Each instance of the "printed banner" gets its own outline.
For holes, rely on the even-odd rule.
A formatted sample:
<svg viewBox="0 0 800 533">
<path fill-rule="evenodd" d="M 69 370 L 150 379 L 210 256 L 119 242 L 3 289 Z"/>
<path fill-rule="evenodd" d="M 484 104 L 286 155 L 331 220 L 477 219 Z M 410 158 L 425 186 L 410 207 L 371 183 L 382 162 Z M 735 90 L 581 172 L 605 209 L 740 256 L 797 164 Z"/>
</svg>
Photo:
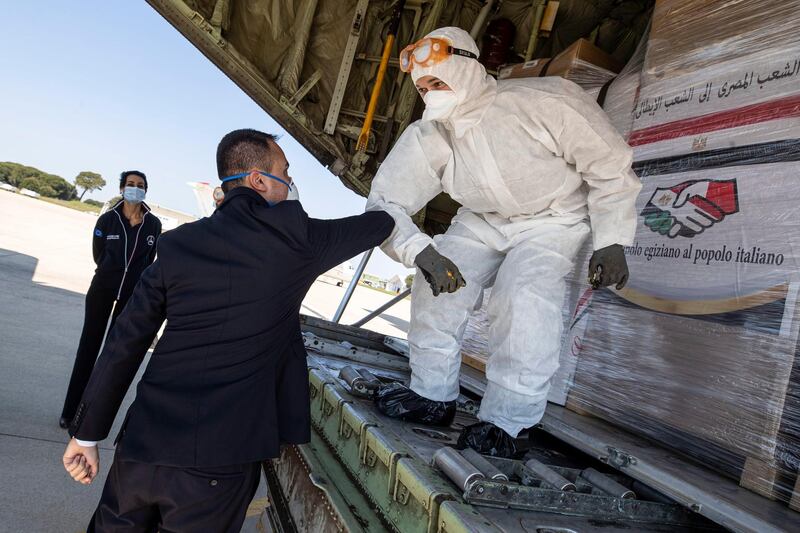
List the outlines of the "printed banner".
<svg viewBox="0 0 800 533">
<path fill-rule="evenodd" d="M 625 249 L 630 271 L 629 290 L 647 296 L 678 301 L 694 301 L 739 299 L 765 293 L 800 278 L 800 217 L 796 211 L 800 201 L 800 173 L 796 162 L 708 169 L 646 177 L 637 204 L 639 223 L 635 243 Z"/>
<path fill-rule="evenodd" d="M 777 51 L 771 55 L 757 54 L 746 60 L 702 70 L 692 74 L 643 87 L 633 113 L 633 128 L 628 141 L 634 148 L 636 160 L 640 160 L 728 147 L 800 137 L 800 50 Z"/>
</svg>

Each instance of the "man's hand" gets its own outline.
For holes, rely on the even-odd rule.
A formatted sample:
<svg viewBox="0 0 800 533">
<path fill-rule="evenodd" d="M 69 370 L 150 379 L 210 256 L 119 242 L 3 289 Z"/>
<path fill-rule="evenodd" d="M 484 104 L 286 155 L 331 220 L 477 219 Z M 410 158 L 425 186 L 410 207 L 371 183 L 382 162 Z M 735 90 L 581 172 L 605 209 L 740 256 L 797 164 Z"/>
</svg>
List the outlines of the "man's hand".
<svg viewBox="0 0 800 533">
<path fill-rule="evenodd" d="M 457 266 L 449 259 L 438 253 L 432 245 L 429 245 L 415 257 L 415 263 L 432 289 L 433 295 L 438 296 L 441 292 L 453 293 L 461 287 L 466 286 L 466 282 L 462 276 Z"/>
<path fill-rule="evenodd" d="M 87 447 L 83 447 L 78 444 L 75 439 L 71 439 L 68 444 L 63 457 L 63 464 L 68 474 L 76 481 L 86 485 L 90 484 L 96 477 L 99 470 L 99 455 L 97 446 Z"/>
<path fill-rule="evenodd" d="M 593 289 L 597 289 L 601 287 L 607 287 L 614 284 L 618 290 L 622 289 L 627 282 L 629 274 L 627 263 L 624 253 L 624 249 L 622 245 L 614 244 L 601 249 L 594 252 L 590 260 L 589 267 L 589 281 Z"/>
</svg>

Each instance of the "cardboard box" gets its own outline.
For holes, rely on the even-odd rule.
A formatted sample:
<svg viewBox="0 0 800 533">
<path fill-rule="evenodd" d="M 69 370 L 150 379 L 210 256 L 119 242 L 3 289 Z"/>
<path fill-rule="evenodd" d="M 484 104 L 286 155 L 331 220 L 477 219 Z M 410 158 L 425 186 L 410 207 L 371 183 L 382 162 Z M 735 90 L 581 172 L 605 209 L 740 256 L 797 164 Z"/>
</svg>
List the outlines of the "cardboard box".
<svg viewBox="0 0 800 533">
<path fill-rule="evenodd" d="M 549 75 L 560 75 L 574 67 L 578 60 L 584 61 L 601 68 L 618 74 L 624 65 L 586 39 L 580 39 L 554 58 L 547 69 Z"/>
<path fill-rule="evenodd" d="M 498 76 L 498 80 L 520 78 L 539 77 L 543 68 L 550 60 L 550 58 L 542 58 L 540 59 L 535 59 L 524 63 L 514 64 L 502 67 L 499 71 Z"/>
<path fill-rule="evenodd" d="M 539 77 L 546 68 L 545 76 L 559 76 L 570 79 L 570 72 L 580 67 L 585 67 L 585 62 L 616 74 L 621 70 L 623 65 L 606 53 L 585 39 L 580 39 L 551 60 L 546 59 L 538 59 L 523 63 L 505 67 L 500 70 L 498 78 L 503 79 Z"/>
</svg>

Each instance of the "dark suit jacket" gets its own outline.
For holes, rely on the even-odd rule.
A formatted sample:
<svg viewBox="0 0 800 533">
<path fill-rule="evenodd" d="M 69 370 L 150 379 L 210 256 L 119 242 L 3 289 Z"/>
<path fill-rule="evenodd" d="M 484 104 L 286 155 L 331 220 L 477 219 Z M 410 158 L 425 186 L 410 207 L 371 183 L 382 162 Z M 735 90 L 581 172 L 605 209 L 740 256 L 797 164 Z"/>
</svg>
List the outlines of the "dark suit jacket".
<svg viewBox="0 0 800 533">
<path fill-rule="evenodd" d="M 216 466 L 246 463 L 278 456 L 280 443 L 303 443 L 310 438 L 309 399 L 306 362 L 299 321 L 300 303 L 317 276 L 349 258 L 381 243 L 388 237 L 395 223 L 384 211 L 335 220 L 310 219 L 297 201 L 285 201 L 271 207 L 252 189 L 235 188 L 213 216 L 180 227 L 163 235 L 158 244 L 158 259 L 143 274 L 128 303 L 108 337 L 72 423 L 70 434 L 82 440 L 102 440 L 107 436 L 123 398 L 160 326 L 166 318 L 167 325 L 138 386 L 136 398 L 127 414 L 120 436 L 120 459 L 175 466 Z"/>
</svg>

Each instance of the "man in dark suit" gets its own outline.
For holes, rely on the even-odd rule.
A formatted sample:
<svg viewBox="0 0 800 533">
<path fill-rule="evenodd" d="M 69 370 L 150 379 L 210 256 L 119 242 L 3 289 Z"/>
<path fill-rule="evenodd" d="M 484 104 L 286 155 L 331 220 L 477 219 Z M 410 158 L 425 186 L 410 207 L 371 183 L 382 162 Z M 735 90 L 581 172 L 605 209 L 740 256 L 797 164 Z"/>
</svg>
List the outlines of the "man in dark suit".
<svg viewBox="0 0 800 533">
<path fill-rule="evenodd" d="M 300 330 L 299 313 L 302 300 L 316 277 L 347 259 L 383 242 L 394 228 L 391 216 L 379 211 L 337 220 L 310 219 L 295 199 L 297 189 L 288 172 L 289 165 L 274 136 L 252 130 L 237 130 L 223 137 L 217 152 L 217 166 L 226 198 L 213 215 L 169 232 L 159 240 L 157 261 L 146 270 L 102 351 L 70 428 L 71 439 L 63 458 L 65 468 L 75 480 L 88 485 L 97 475 L 99 466 L 96 442 L 106 438 L 124 396 L 164 319 L 168 322 L 142 378 L 117 440 L 116 454 L 98 507 L 88 531 L 144 531 L 216 532 L 239 531 L 259 480 L 259 461 L 277 456 L 282 443 L 304 443 L 310 440 L 309 399 L 305 351 Z"/>
</svg>

